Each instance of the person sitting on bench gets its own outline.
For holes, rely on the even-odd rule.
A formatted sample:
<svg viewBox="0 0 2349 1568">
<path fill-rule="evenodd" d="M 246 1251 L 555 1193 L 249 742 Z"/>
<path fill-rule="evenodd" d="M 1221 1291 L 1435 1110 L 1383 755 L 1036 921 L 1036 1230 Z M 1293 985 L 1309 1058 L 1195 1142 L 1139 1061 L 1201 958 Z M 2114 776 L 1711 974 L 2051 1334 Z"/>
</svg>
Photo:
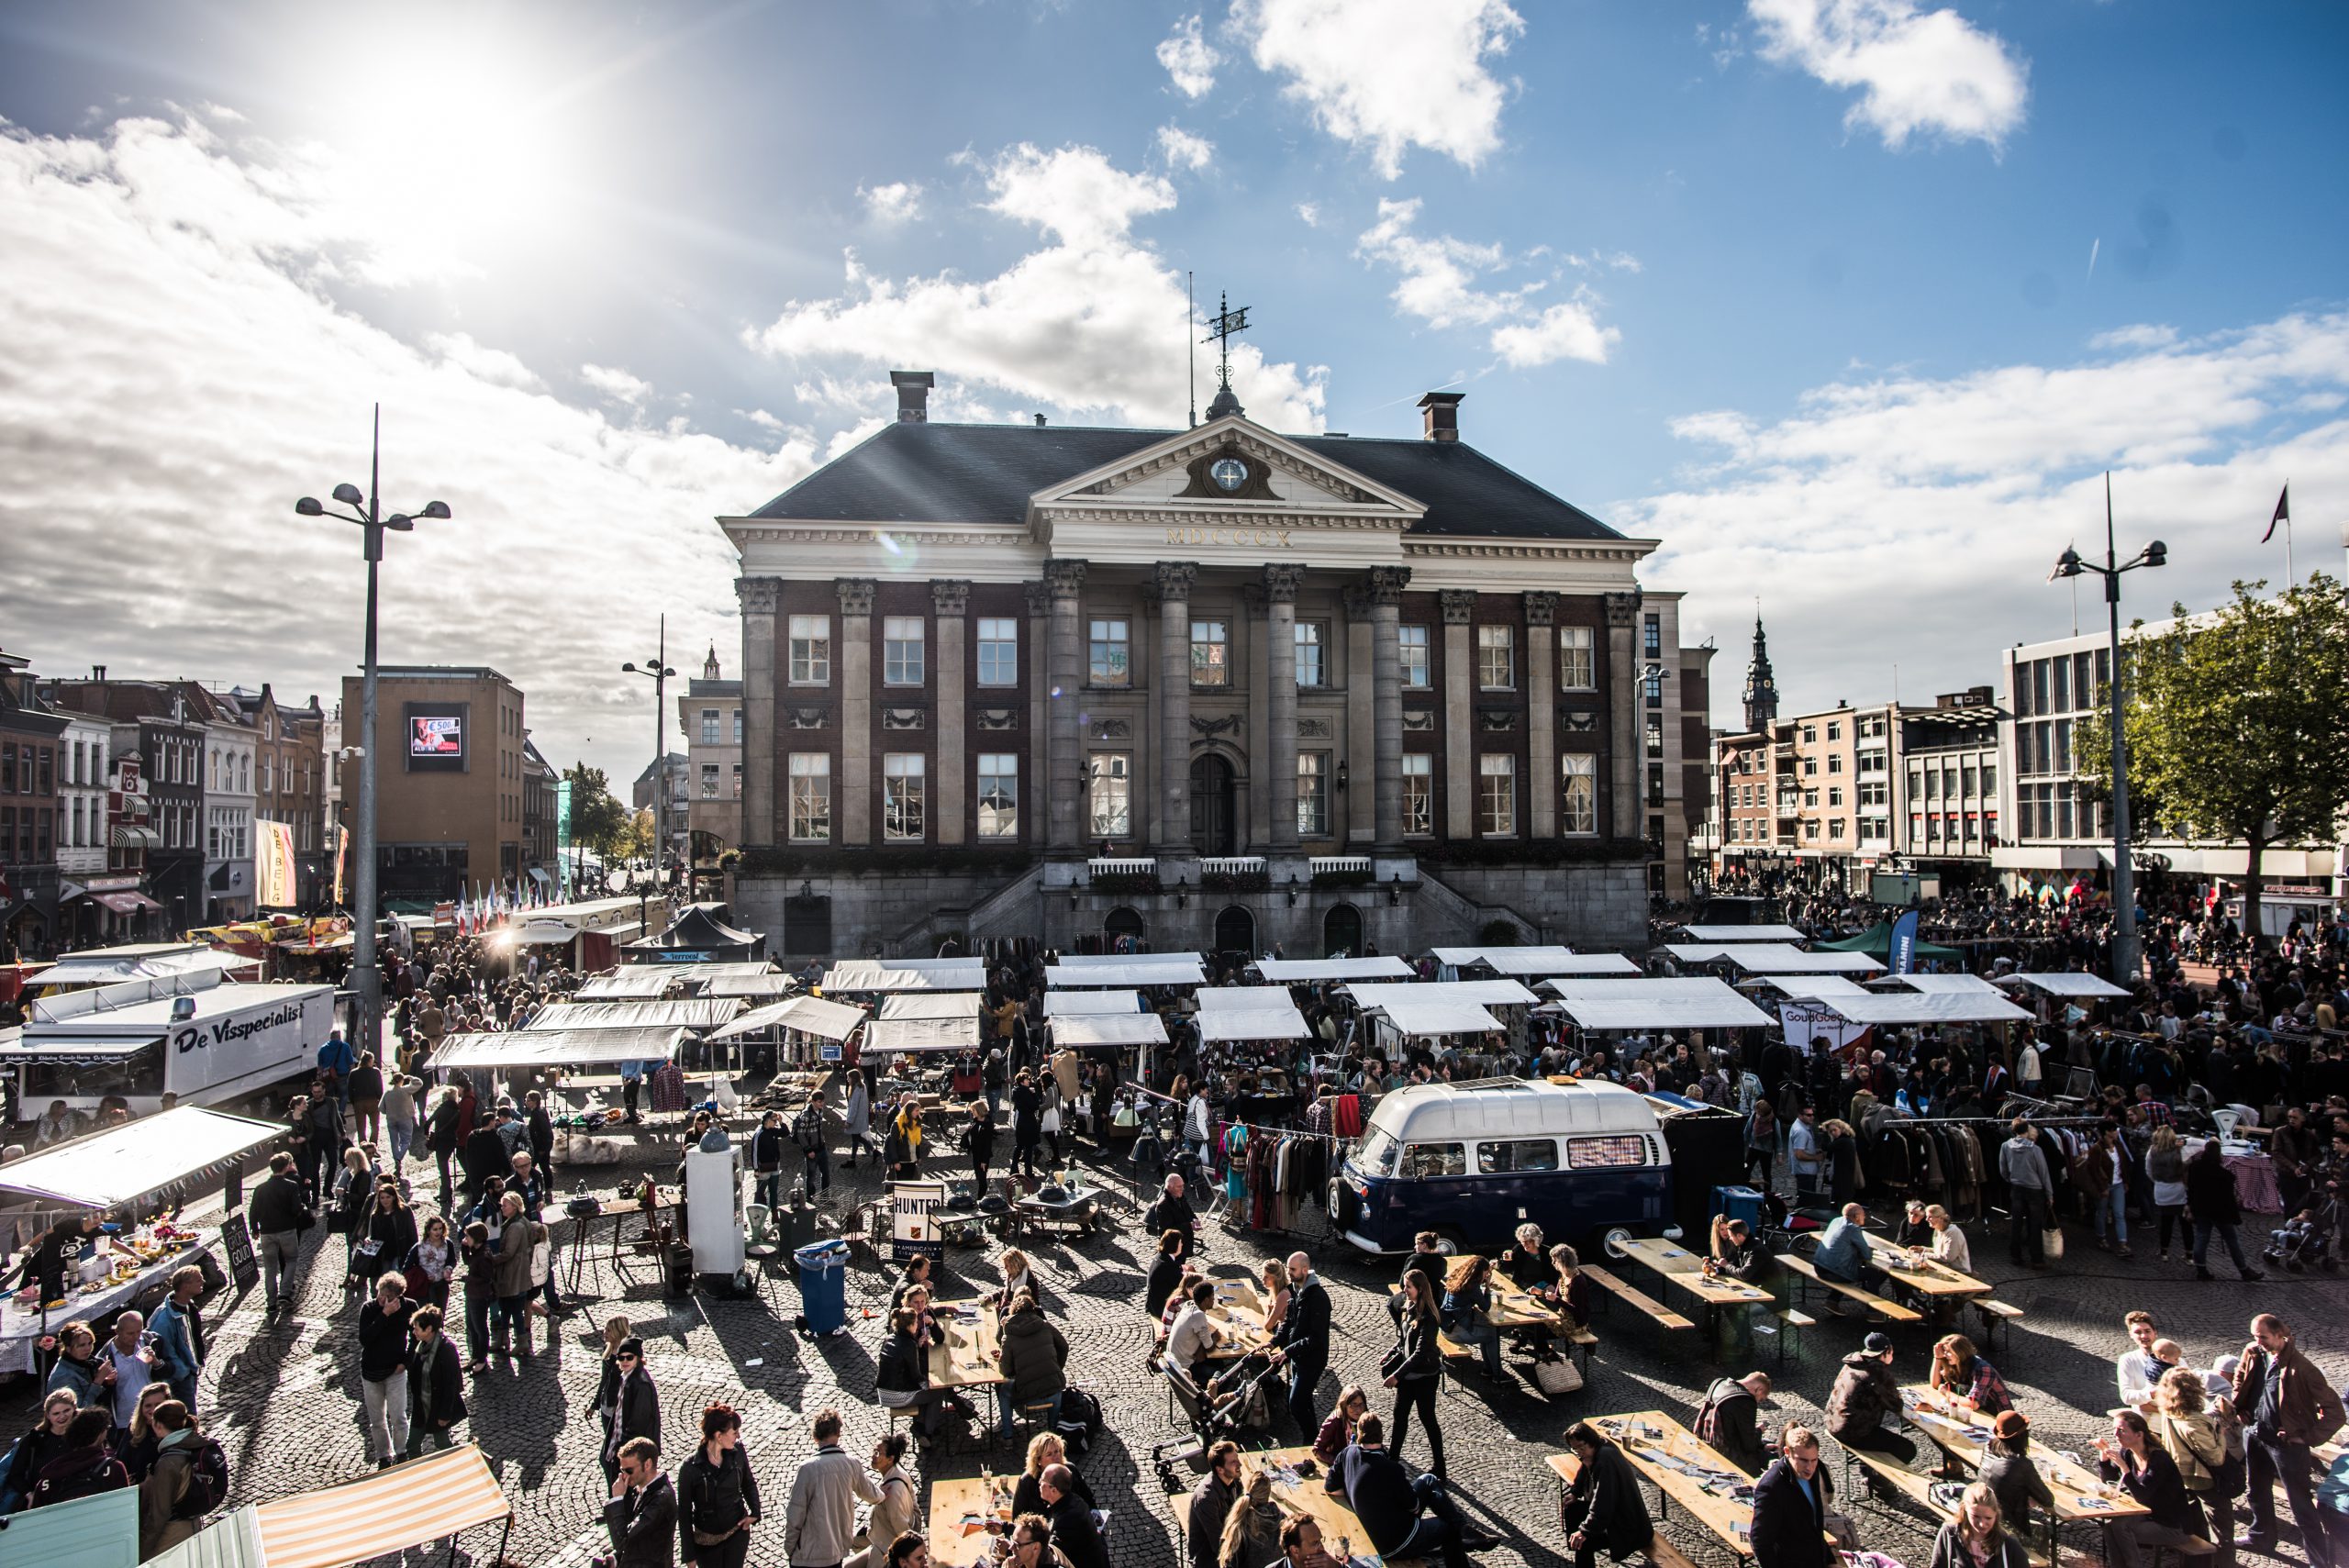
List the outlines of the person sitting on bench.
<svg viewBox="0 0 2349 1568">
<path fill-rule="evenodd" d="M 1881 1277 L 1873 1267 L 1873 1241 L 1865 1229 L 1867 1213 L 1860 1204 L 1845 1204 L 1839 1218 L 1829 1225 L 1811 1261 L 1820 1279 L 1865 1288 Z M 1830 1299 L 1826 1309 L 1832 1315 L 1842 1315 L 1839 1299 Z"/>
<path fill-rule="evenodd" d="M 1384 1447 L 1384 1424 L 1375 1414 L 1365 1414 L 1356 1426 L 1355 1440 L 1329 1468 L 1325 1492 L 1343 1497 L 1363 1526 L 1373 1548 L 1382 1559 L 1439 1557 L 1445 1568 L 1468 1568 L 1466 1523 L 1439 1478 L 1423 1473 L 1414 1479 Z"/>
</svg>

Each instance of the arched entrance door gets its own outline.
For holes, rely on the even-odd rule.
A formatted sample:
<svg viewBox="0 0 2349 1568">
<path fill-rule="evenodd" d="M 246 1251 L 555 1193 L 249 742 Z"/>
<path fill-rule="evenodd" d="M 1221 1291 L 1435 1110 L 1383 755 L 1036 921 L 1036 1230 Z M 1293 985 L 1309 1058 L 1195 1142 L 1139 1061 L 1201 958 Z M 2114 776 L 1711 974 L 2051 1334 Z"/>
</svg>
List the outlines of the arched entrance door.
<svg viewBox="0 0 2349 1568">
<path fill-rule="evenodd" d="M 1357 955 L 1360 951 L 1363 939 L 1363 924 L 1359 910 L 1350 904 L 1340 904 L 1330 908 L 1324 917 L 1324 958 Z"/>
<path fill-rule="evenodd" d="M 1241 906 L 1227 906 L 1218 917 L 1215 925 L 1215 948 L 1219 952 L 1232 951 L 1253 954 L 1255 951 L 1255 921 L 1252 911 Z"/>
<path fill-rule="evenodd" d="M 1235 811 L 1235 777 L 1230 762 L 1211 752 L 1192 762 L 1190 772 L 1191 810 L 1191 844 L 1196 854 L 1212 858 L 1230 857 L 1236 852 Z"/>
<path fill-rule="evenodd" d="M 1144 924 L 1138 913 L 1130 907 L 1119 906 L 1109 912 L 1104 921 L 1104 934 L 1111 952 L 1136 951 L 1144 931 Z"/>
</svg>

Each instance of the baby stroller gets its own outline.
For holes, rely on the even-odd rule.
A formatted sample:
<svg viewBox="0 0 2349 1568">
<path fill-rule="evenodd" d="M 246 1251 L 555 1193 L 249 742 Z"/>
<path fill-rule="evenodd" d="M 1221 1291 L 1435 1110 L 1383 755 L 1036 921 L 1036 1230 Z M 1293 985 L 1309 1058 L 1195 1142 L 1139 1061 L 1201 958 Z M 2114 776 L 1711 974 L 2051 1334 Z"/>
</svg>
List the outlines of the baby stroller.
<svg viewBox="0 0 2349 1568">
<path fill-rule="evenodd" d="M 2304 1273 L 2314 1268 L 2329 1273 L 2338 1272 L 2339 1262 L 2332 1253 L 2332 1240 L 2338 1232 L 2342 1216 L 2339 1196 L 2331 1195 L 2321 1203 L 2306 1209 L 2272 1231 L 2263 1260 L 2281 1265 L 2290 1273 Z"/>
<path fill-rule="evenodd" d="M 1792 1251 L 1796 1237 L 1823 1231 L 1836 1218 L 1835 1210 L 1820 1207 L 1791 1208 L 1784 1197 L 1773 1190 L 1763 1192 L 1756 1240 L 1765 1251 L 1777 1255 Z"/>
</svg>

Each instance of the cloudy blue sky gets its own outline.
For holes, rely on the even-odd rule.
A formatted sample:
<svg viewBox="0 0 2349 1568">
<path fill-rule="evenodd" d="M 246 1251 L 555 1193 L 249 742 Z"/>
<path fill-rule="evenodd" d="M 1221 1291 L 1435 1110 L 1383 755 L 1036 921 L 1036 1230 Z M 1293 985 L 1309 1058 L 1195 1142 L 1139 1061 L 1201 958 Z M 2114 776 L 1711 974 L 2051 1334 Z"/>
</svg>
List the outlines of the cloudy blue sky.
<svg viewBox="0 0 2349 1568">
<path fill-rule="evenodd" d="M 524 684 L 544 749 L 631 773 L 642 762 L 645 694 L 614 667 L 644 653 L 663 610 L 681 651 L 734 658 L 730 557 L 711 517 L 754 507 L 883 417 L 893 364 L 939 372 L 938 417 L 1163 425 L 1184 416 L 1186 274 L 1253 307 L 1237 378 L 1250 413 L 1281 428 L 1412 433 L 1419 392 L 1461 388 L 1465 438 L 1628 532 L 1662 539 L 1647 581 L 1691 595 L 1685 627 L 1725 644 L 1724 717 L 1759 595 L 1790 703 L 1906 695 L 1987 681 L 2001 643 L 2069 630 L 2071 593 L 2041 580 L 2065 541 L 2094 531 L 2110 466 L 2127 539 L 2165 536 L 2174 565 L 2154 588 L 2199 606 L 2284 561 L 2256 540 L 2281 483 L 2293 482 L 2299 566 L 2338 570 L 2349 501 L 2349 306 L 2343 271 L 2349 12 L 2329 3 L 2000 0 L 861 0 L 861 4 L 92 4 L 0 9 L 0 639 L 53 672 L 87 664 L 329 693 L 357 650 L 356 539 L 292 517 L 291 499 L 363 473 L 368 405 L 384 402 L 386 502 L 449 501 L 459 519 L 400 540 L 386 582 L 387 659 L 495 663 Z"/>
</svg>

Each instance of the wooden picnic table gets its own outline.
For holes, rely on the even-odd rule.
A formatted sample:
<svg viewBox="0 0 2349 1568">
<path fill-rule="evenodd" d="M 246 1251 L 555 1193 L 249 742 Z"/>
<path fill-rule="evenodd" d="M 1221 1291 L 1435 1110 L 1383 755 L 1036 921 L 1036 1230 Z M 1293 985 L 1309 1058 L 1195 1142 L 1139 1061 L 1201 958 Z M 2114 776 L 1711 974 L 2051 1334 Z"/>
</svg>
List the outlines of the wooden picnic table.
<svg viewBox="0 0 2349 1568">
<path fill-rule="evenodd" d="M 999 1385 L 1007 1381 L 996 1364 L 1000 1351 L 1000 1318 L 992 1302 L 972 1299 L 932 1303 L 932 1313 L 939 1338 L 930 1350 L 931 1385 L 948 1388 Z"/>
<path fill-rule="evenodd" d="M 1213 1280 L 1216 1300 L 1208 1316 L 1224 1330 L 1224 1338 L 1198 1359 L 1209 1361 L 1234 1361 L 1271 1343 L 1266 1325 L 1269 1309 L 1251 1279 Z"/>
<path fill-rule="evenodd" d="M 1622 1255 L 1633 1259 L 1665 1277 L 1669 1284 L 1683 1287 L 1710 1307 L 1746 1306 L 1774 1301 L 1770 1293 L 1731 1276 L 1709 1277 L 1703 1273 L 1704 1258 L 1669 1241 L 1652 1238 L 1633 1238 L 1619 1243 Z"/>
<path fill-rule="evenodd" d="M 1619 1446 L 1636 1472 L 1656 1487 L 1667 1507 L 1674 1500 L 1741 1559 L 1752 1559 L 1752 1501 L 1735 1496 L 1737 1487 L 1751 1487 L 1754 1479 L 1709 1447 L 1672 1418 L 1661 1411 L 1596 1418 L 1592 1423 Z M 1546 1461 L 1564 1484 L 1570 1484 L 1580 1468 L 1576 1457 L 1570 1452 L 1549 1455 Z"/>
<path fill-rule="evenodd" d="M 1320 1527 L 1325 1551 L 1342 1564 L 1354 1556 L 1372 1557 L 1376 1553 L 1368 1534 L 1343 1496 L 1326 1492 L 1327 1468 L 1314 1458 L 1309 1445 L 1245 1452 L 1241 1455 L 1243 1493 L 1247 1477 L 1259 1468 L 1271 1470 L 1273 1499 L 1286 1516 L 1302 1515 L 1312 1518 Z M 1390 1568 L 1405 1568 L 1420 1563 L 1419 1558 L 1381 1560 Z M 1298 1465 L 1312 1462 L 1315 1472 L 1308 1477 L 1297 1473 Z"/>
<path fill-rule="evenodd" d="M 1963 1298 L 1993 1294 L 1996 1286 L 1927 1257 L 1911 1263 L 1907 1253 L 1887 1244 L 1875 1247 L 1870 1262 L 1889 1279 L 1923 1296 L 1934 1298 Z"/>
<path fill-rule="evenodd" d="M 1487 1279 L 1490 1299 L 1486 1314 L 1486 1320 L 1497 1329 L 1505 1331 L 1527 1329 L 1542 1329 L 1564 1334 L 1570 1326 L 1563 1307 L 1553 1305 L 1522 1287 L 1496 1269 Z"/>
<path fill-rule="evenodd" d="M 2045 1444 L 2032 1443 L 2029 1456 L 2054 1495 L 2059 1520 L 2101 1522 L 2122 1518 L 2149 1516 L 2151 1511 L 2067 1454 Z M 1907 1419 L 1947 1455 L 1969 1471 L 1979 1471 L 1991 1434 L 1989 1423 L 1972 1411 L 1951 1406 L 1926 1385 L 1904 1385 L 1899 1391 Z"/>
<path fill-rule="evenodd" d="M 992 1479 L 966 1478 L 932 1481 L 926 1532 L 932 1562 L 952 1568 L 975 1568 L 993 1561 L 991 1543 L 999 1538 L 985 1527 L 990 1515 L 1003 1527 L 1001 1539 L 1008 1540 L 1012 1502 L 1018 1483 L 1017 1475 L 994 1475 Z"/>
</svg>

